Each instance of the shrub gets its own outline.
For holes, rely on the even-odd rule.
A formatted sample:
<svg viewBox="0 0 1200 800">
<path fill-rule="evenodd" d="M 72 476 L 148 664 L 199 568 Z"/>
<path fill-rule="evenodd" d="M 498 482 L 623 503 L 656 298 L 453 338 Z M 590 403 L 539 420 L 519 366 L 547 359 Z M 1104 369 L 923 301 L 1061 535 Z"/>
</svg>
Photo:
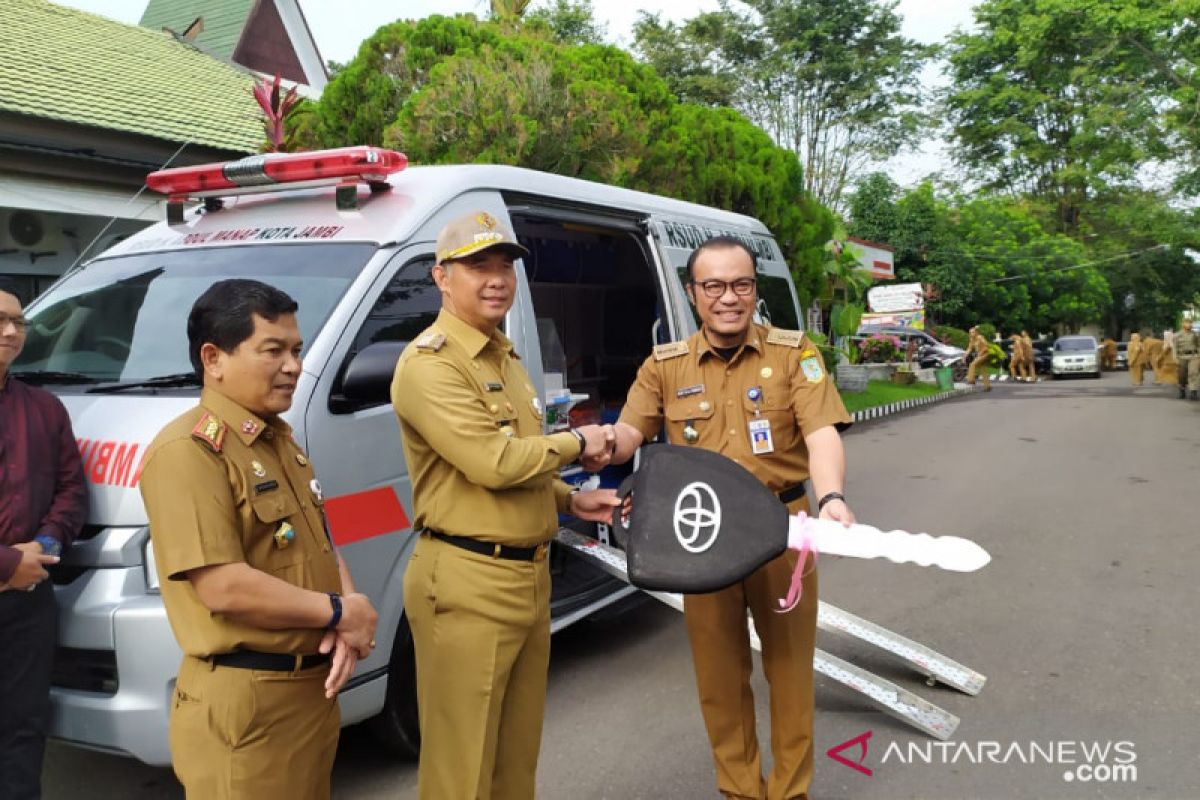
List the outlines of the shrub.
<svg viewBox="0 0 1200 800">
<path fill-rule="evenodd" d="M 861 343 L 859 347 L 861 363 L 888 363 L 900 360 L 901 352 L 899 339 L 894 336 L 882 334 L 874 334 Z"/>
<path fill-rule="evenodd" d="M 964 330 L 947 325 L 940 325 L 928 331 L 935 337 L 944 343 L 966 350 L 969 342 L 969 334 Z"/>
</svg>

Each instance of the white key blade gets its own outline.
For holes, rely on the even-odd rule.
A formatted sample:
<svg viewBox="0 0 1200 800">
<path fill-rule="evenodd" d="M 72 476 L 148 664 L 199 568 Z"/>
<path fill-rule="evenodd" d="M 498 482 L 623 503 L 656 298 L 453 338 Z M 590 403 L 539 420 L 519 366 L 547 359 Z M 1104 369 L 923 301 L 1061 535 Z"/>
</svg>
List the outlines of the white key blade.
<svg viewBox="0 0 1200 800">
<path fill-rule="evenodd" d="M 863 558 L 885 558 L 896 563 L 912 563 L 922 566 L 935 566 L 949 571 L 971 572 L 982 568 L 990 562 L 991 556 L 985 549 L 971 540 L 954 536 L 932 536 L 926 533 L 913 534 L 902 530 L 882 531 L 866 524 L 855 524 L 847 528 L 835 521 L 815 519 L 801 513 L 789 518 L 789 546 L 798 550 L 806 534 L 818 553 Z"/>
</svg>

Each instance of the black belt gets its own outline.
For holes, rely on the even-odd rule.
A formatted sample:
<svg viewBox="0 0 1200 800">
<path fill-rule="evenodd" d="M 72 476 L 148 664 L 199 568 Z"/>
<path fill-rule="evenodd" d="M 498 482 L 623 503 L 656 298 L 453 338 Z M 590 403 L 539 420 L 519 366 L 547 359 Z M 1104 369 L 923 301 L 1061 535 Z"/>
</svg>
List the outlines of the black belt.
<svg viewBox="0 0 1200 800">
<path fill-rule="evenodd" d="M 261 652 L 249 650 L 241 650 L 230 653 L 211 656 L 212 663 L 220 666 L 248 669 L 287 672 L 307 669 L 330 662 L 330 654 L 313 654 L 301 656 Z"/>
<path fill-rule="evenodd" d="M 542 560 L 548 547 L 548 543 L 532 547 L 517 547 L 495 543 L 489 543 L 467 537 L 452 535 L 429 529 L 423 531 L 433 538 L 480 555 L 509 560 L 528 561 Z"/>
<path fill-rule="evenodd" d="M 782 490 L 776 493 L 780 501 L 786 505 L 806 495 L 806 486 L 803 482 Z"/>
</svg>

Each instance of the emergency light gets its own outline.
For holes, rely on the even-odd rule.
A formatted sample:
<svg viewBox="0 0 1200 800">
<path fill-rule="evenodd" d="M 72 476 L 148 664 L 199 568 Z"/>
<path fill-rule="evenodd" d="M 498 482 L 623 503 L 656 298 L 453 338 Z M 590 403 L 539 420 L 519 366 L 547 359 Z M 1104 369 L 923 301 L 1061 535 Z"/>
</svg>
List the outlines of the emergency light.
<svg viewBox="0 0 1200 800">
<path fill-rule="evenodd" d="M 405 155 L 396 151 L 367 146 L 353 146 L 343 148 L 295 153 L 273 153 L 251 156 L 235 161 L 158 170 L 148 175 L 145 183 L 150 190 L 168 195 L 168 218 L 170 222 L 182 222 L 182 203 L 188 199 L 208 198 L 277 188 L 338 184 L 338 208 L 355 207 L 356 184 L 365 182 L 375 191 L 385 189 L 387 176 L 405 169 L 408 162 Z"/>
</svg>

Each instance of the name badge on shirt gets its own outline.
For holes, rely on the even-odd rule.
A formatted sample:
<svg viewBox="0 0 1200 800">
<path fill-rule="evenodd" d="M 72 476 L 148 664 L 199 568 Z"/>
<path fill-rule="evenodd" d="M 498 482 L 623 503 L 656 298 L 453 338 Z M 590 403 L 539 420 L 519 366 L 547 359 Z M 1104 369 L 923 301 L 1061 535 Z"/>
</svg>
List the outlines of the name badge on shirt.
<svg viewBox="0 0 1200 800">
<path fill-rule="evenodd" d="M 759 418 L 750 420 L 748 424 L 752 453 L 756 455 L 768 454 L 774 452 L 772 433 L 769 420 Z"/>
</svg>

